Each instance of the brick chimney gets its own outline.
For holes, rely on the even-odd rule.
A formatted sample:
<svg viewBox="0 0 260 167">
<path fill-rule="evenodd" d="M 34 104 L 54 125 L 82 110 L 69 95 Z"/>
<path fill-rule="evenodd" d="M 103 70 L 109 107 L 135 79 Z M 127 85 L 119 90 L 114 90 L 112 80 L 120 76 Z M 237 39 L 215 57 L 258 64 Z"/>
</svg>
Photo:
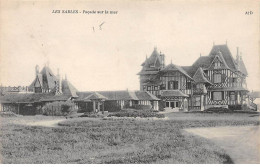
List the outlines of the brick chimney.
<svg viewBox="0 0 260 167">
<path fill-rule="evenodd" d="M 165 66 L 165 55 L 163 53 L 162 55 L 160 51 L 160 56 L 162 61 L 161 62 L 161 68 L 164 68 Z"/>
</svg>

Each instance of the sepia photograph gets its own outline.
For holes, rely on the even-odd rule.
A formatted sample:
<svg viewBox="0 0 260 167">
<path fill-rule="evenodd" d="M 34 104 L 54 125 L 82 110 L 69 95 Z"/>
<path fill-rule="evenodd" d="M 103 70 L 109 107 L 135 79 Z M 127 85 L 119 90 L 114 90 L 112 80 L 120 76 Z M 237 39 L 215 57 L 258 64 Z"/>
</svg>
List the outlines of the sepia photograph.
<svg viewBox="0 0 260 167">
<path fill-rule="evenodd" d="M 128 0 L 122 1 L 116 0 L 98 1 L 90 0 L 1 0 L 0 6 L 0 164 L 260 164 L 260 23 L 260 0 L 214 0 Z"/>
</svg>

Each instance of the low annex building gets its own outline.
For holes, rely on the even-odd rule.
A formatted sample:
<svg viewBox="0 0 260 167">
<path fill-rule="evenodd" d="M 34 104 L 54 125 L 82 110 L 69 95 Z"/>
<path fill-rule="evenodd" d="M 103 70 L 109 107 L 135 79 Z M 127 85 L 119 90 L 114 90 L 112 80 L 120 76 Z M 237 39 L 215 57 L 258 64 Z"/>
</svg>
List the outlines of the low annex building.
<svg viewBox="0 0 260 167">
<path fill-rule="evenodd" d="M 190 66 L 181 66 L 171 63 L 165 67 L 165 55 L 158 52 L 156 48 L 155 48 L 150 57 L 145 60 L 141 65 L 142 69 L 138 74 L 140 77 L 140 90 L 149 92 L 161 99 L 165 109 L 167 110 L 186 111 L 198 110 L 202 111 L 205 109 L 212 107 L 224 107 L 236 110 L 247 109 L 257 110 L 257 106 L 253 102 L 253 98 L 251 98 L 248 89 L 247 90 L 246 78 L 248 74 L 242 58 L 237 47 L 237 52 L 236 59 L 234 59 L 227 45 L 214 45 L 208 56 L 201 56 Z"/>
<path fill-rule="evenodd" d="M 0 99 L 0 107 L 1 111 L 12 111 L 16 113 L 25 115 L 30 114 L 35 114 L 36 110 L 44 106 L 45 104 L 57 101 L 71 101 L 75 103 L 77 108 L 82 112 L 101 111 L 117 111 L 127 107 L 134 108 L 142 107 L 142 108 L 158 110 L 159 108 L 158 98 L 152 94 L 146 91 L 115 91 L 83 92 L 79 92 L 68 80 L 66 76 L 64 80 L 60 78 L 59 69 L 56 76 L 48 66 L 44 66 L 40 73 L 37 65 L 35 71 L 35 78 L 29 86 L 20 88 L 0 87 L 1 94 Z"/>
</svg>

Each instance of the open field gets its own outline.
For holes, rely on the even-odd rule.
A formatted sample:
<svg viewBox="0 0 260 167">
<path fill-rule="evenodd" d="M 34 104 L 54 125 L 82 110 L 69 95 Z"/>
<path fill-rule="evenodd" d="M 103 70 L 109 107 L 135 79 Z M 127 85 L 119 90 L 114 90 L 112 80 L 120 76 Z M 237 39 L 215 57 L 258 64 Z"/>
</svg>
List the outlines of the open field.
<svg viewBox="0 0 260 167">
<path fill-rule="evenodd" d="M 216 145 L 212 141 L 197 136 L 191 135 L 184 131 L 185 128 L 226 126 L 247 125 L 259 125 L 259 114 L 235 114 L 229 113 L 223 114 L 180 113 L 168 113 L 169 120 L 133 120 L 129 119 L 123 120 L 104 120 L 97 118 L 73 118 L 59 123 L 60 126 L 55 127 L 31 126 L 25 123 L 30 121 L 57 120 L 62 117 L 47 117 L 43 116 L 29 117 L 19 117 L 1 118 L 0 137 L 2 159 L 2 163 L 233 163 L 232 159 L 223 149 Z"/>
</svg>

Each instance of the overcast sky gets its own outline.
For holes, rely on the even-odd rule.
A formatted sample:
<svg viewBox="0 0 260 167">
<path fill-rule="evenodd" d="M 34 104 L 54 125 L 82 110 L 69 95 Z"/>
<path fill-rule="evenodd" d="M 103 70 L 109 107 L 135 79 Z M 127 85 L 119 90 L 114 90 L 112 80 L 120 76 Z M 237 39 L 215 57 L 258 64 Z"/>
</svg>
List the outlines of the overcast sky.
<svg viewBox="0 0 260 167">
<path fill-rule="evenodd" d="M 141 70 L 141 64 L 145 59 L 146 55 L 150 56 L 155 46 L 166 55 L 166 64 L 170 63 L 171 59 L 174 64 L 181 65 L 191 65 L 201 55 L 209 54 L 213 44 L 225 44 L 226 40 L 234 58 L 236 54 L 236 47 L 239 47 L 249 74 L 247 81 L 249 90 L 259 89 L 259 35 L 259 4 L 234 1 L 222 1 L 209 3 L 205 1 L 170 1 L 166 2 L 154 1 L 149 1 L 122 3 L 77 2 L 71 3 L 46 1 L 42 2 L 17 2 L 1 3 L 1 28 L 0 33 L 1 37 L 0 50 L 0 82 L 5 86 L 29 85 L 35 77 L 35 67 L 37 63 L 42 68 L 47 61 L 55 74 L 59 67 L 62 74 L 66 74 L 71 83 L 80 91 L 106 90 L 139 90 L 139 78 L 136 74 Z M 68 9 L 81 11 L 86 10 L 97 10 L 118 11 L 118 14 L 89 15 L 80 13 L 76 14 L 53 14 L 51 10 L 60 10 Z M 252 11 L 253 15 L 245 15 L 246 11 Z M 104 22 L 101 31 L 97 26 Z"/>
</svg>

